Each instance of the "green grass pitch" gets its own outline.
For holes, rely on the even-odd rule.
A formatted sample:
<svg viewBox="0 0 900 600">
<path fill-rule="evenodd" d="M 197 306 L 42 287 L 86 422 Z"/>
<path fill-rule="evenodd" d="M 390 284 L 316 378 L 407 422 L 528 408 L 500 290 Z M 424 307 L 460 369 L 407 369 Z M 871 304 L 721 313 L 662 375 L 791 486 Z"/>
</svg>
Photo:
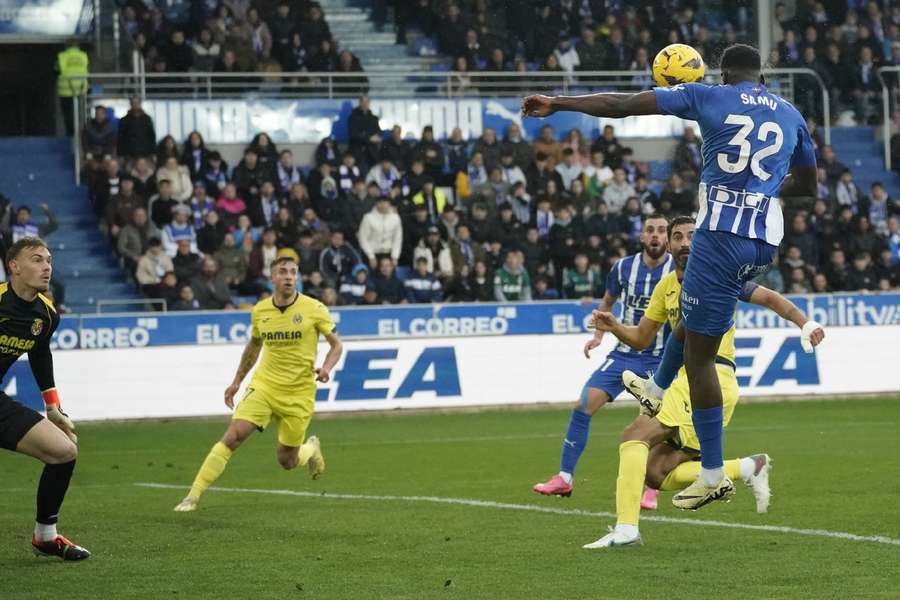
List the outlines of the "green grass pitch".
<svg viewBox="0 0 900 600">
<path fill-rule="evenodd" d="M 274 431 L 255 436 L 234 456 L 218 487 L 313 492 L 306 496 L 210 490 L 196 513 L 173 513 L 205 454 L 225 428 L 226 420 L 85 424 L 80 428 L 81 452 L 74 482 L 63 510 L 60 532 L 91 549 L 95 556 L 83 565 L 33 558 L 28 545 L 39 466 L 34 460 L 4 452 L 0 459 L 0 599 L 45 598 L 90 599 L 173 598 L 520 599 L 569 598 L 900 598 L 900 545 L 777 531 L 706 526 L 682 520 L 691 519 L 841 532 L 900 540 L 900 398 L 746 404 L 739 407 L 725 438 L 728 458 L 765 450 L 774 458 L 772 508 L 768 515 L 756 515 L 750 491 L 740 484 L 735 501 L 684 514 L 670 506 L 671 494 L 662 494 L 658 514 L 680 522 L 642 522 L 643 548 L 585 551 L 580 546 L 603 535 L 612 518 L 576 511 L 613 512 L 619 431 L 636 414 L 632 408 L 600 411 L 593 421 L 590 443 L 577 473 L 575 494 L 569 499 L 537 497 L 530 486 L 555 472 L 569 412 L 558 409 L 439 414 L 348 415 L 314 420 L 310 432 L 321 436 L 329 470 L 314 483 L 304 471 L 283 472 L 276 462 Z M 551 513 L 427 501 L 328 497 L 327 493 L 375 496 L 430 496 L 560 509 Z M 180 485 L 186 489 L 138 487 L 139 482 Z"/>
</svg>

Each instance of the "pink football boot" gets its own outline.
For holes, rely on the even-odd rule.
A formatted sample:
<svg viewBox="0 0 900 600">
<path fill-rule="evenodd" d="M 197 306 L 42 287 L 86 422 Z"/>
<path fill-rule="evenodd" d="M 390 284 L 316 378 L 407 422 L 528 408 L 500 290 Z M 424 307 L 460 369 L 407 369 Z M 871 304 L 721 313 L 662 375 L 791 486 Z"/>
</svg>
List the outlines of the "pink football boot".
<svg viewBox="0 0 900 600">
<path fill-rule="evenodd" d="M 573 485 L 565 482 L 565 481 L 559 474 L 555 475 L 546 482 L 537 484 L 533 486 L 533 491 L 543 495 L 556 495 L 564 497 L 568 497 L 571 496 L 573 489 Z"/>
<path fill-rule="evenodd" d="M 659 491 L 648 487 L 646 487 L 643 494 L 640 505 L 642 509 L 649 510 L 657 510 Z"/>
</svg>

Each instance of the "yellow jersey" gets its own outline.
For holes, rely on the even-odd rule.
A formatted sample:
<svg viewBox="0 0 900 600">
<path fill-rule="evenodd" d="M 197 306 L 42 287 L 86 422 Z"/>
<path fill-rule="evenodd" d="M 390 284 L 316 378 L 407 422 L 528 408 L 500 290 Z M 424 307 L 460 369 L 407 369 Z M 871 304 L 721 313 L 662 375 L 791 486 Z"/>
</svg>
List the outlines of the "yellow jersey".
<svg viewBox="0 0 900 600">
<path fill-rule="evenodd" d="M 298 293 L 294 302 L 285 308 L 276 306 L 272 297 L 255 304 L 251 314 L 251 335 L 263 342 L 262 356 L 252 378 L 252 385 L 276 391 L 294 392 L 315 387 L 315 366 L 319 336 L 335 331 L 335 325 L 325 305 L 310 297 Z"/>
<path fill-rule="evenodd" d="M 664 323 L 668 322 L 673 332 L 680 320 L 680 303 L 681 283 L 678 279 L 676 271 L 672 271 L 660 279 L 653 292 L 648 306 L 644 313 L 644 317 L 659 323 Z M 734 325 L 723 335 L 719 347 L 718 356 L 727 360 L 733 365 L 735 361 L 735 346 L 734 341 L 735 327 Z"/>
</svg>

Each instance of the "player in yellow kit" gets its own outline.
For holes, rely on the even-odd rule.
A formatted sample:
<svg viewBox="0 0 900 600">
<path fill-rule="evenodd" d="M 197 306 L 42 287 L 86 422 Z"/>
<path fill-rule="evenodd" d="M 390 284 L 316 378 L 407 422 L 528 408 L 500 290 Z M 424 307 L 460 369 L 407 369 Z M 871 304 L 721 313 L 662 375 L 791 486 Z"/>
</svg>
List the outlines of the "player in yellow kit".
<svg viewBox="0 0 900 600">
<path fill-rule="evenodd" d="M 617 525 L 610 533 L 583 547 L 591 549 L 642 544 L 638 528 L 641 494 L 645 484 L 663 490 L 678 490 L 696 480 L 700 467 L 700 446 L 691 417 L 690 390 L 683 366 L 672 385 L 665 393 L 660 404 L 646 406 L 642 397 L 641 414 L 624 430 L 619 451 L 619 471 L 616 488 Z M 676 269 L 660 280 L 638 325 L 627 328 L 610 313 L 594 311 L 592 322 L 595 328 L 612 333 L 622 341 L 635 348 L 643 348 L 650 344 L 665 323 L 674 330 L 681 318 L 679 303 L 681 283 L 688 259 L 695 225 L 691 217 L 677 217 L 669 223 L 669 248 L 675 258 Z M 728 485 L 722 494 L 693 504 L 690 508 L 697 508 L 712 500 L 728 499 L 734 492 L 733 479 L 742 479 L 752 490 L 757 502 L 757 511 L 762 513 L 768 510 L 770 494 L 768 475 L 770 460 L 766 453 L 725 461 L 724 466 Z M 748 281 L 741 293 L 741 300 L 767 307 L 805 331 L 811 329 L 810 345 L 815 347 L 824 337 L 824 330 L 805 316 L 795 305 L 778 293 Z M 716 370 L 723 395 L 724 425 L 728 425 L 739 398 L 739 392 L 735 370 L 734 325 L 722 337 L 716 359 Z"/>
<path fill-rule="evenodd" d="M 273 296 L 256 304 L 251 313 L 251 337 L 244 351 L 235 377 L 224 393 L 225 405 L 234 409 L 234 398 L 241 384 L 262 351 L 262 358 L 235 411 L 231 423 L 221 440 L 215 444 L 201 467 L 187 496 L 175 507 L 175 511 L 186 512 L 195 510 L 202 494 L 221 475 L 233 453 L 255 430 L 262 431 L 274 417 L 278 423 L 277 459 L 282 467 L 289 470 L 299 466 L 307 466 L 312 479 L 316 479 L 324 472 L 325 464 L 318 438 L 313 436 L 304 442 L 306 431 L 314 411 L 316 382 L 326 383 L 342 352 L 342 345 L 329 312 L 321 302 L 296 292 L 298 265 L 295 258 L 281 255 L 271 264 L 271 277 L 274 289 Z M 330 348 L 321 367 L 315 368 L 319 335 L 325 336 Z"/>
</svg>

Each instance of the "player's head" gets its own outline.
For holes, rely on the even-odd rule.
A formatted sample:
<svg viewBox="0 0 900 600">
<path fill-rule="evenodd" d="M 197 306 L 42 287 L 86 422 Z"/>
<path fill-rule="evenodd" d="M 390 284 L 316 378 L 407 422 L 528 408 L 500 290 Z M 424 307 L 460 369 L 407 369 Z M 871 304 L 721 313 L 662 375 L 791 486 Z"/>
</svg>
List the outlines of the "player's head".
<svg viewBox="0 0 900 600">
<path fill-rule="evenodd" d="M 44 292 L 48 290 L 52 272 L 51 255 L 46 243 L 38 237 L 23 237 L 11 245 L 7 252 L 6 259 L 7 266 L 11 279 L 15 279 L 19 283 L 38 292 Z"/>
<path fill-rule="evenodd" d="M 271 278 L 274 290 L 283 294 L 288 295 L 292 294 L 296 289 L 299 267 L 296 259 L 292 256 L 278 256 L 271 264 Z"/>
<path fill-rule="evenodd" d="M 745 81 L 764 83 L 764 79 L 760 73 L 761 69 L 761 58 L 758 50 L 751 46 L 743 44 L 735 44 L 725 49 L 720 62 L 720 68 L 722 72 L 723 83 L 734 84 Z"/>
<path fill-rule="evenodd" d="M 667 235 L 670 253 L 672 254 L 679 270 L 686 269 L 687 261 L 689 256 L 692 238 L 695 227 L 695 221 L 693 217 L 682 215 L 672 219 L 668 226 Z"/>
<path fill-rule="evenodd" d="M 655 213 L 650 215 L 645 219 L 640 236 L 640 241 L 644 250 L 652 259 L 656 260 L 665 254 L 668 248 L 666 233 L 668 222 L 666 218 L 660 214 Z"/>
</svg>

